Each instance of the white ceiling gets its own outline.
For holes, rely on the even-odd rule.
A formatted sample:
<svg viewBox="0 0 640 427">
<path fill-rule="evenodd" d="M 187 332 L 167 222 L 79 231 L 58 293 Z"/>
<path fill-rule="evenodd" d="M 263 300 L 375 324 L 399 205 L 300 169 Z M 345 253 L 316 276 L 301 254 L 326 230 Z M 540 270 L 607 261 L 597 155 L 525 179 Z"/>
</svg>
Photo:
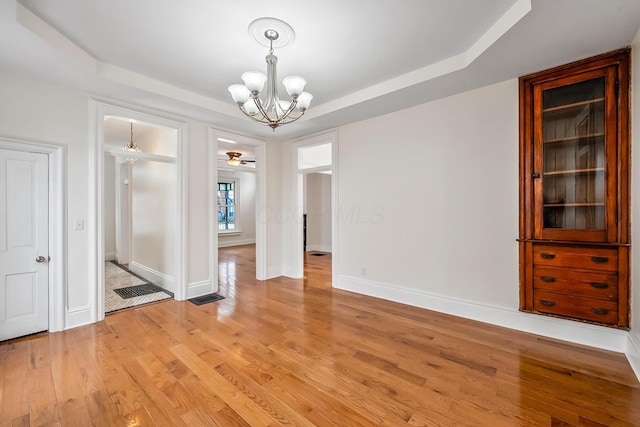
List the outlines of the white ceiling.
<svg viewBox="0 0 640 427">
<path fill-rule="evenodd" d="M 89 0 L 6 0 L 0 3 L 0 70 L 51 82 L 100 97 L 186 116 L 224 128 L 261 137 L 289 139 L 371 117 L 629 45 L 640 26 L 640 0 L 325 0 L 316 2 L 247 0 L 233 2 L 217 0 Z M 249 70 L 265 71 L 266 49 L 250 38 L 246 30 L 251 21 L 268 15 L 288 22 L 296 31 L 295 43 L 276 51 L 279 77 L 297 73 L 308 80 L 307 90 L 315 95 L 309 111 L 299 122 L 272 131 L 250 121 L 238 111 L 225 88 L 240 81 L 240 73 Z"/>
</svg>

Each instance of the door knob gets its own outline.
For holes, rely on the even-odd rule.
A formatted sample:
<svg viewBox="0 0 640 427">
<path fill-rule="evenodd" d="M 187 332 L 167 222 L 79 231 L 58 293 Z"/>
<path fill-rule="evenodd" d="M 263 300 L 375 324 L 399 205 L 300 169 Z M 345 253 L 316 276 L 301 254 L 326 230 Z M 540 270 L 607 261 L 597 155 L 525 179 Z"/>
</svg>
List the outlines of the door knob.
<svg viewBox="0 0 640 427">
<path fill-rule="evenodd" d="M 36 258 L 36 262 L 41 263 L 42 263 L 46 261 L 46 258 L 43 256 L 39 256 Z"/>
</svg>

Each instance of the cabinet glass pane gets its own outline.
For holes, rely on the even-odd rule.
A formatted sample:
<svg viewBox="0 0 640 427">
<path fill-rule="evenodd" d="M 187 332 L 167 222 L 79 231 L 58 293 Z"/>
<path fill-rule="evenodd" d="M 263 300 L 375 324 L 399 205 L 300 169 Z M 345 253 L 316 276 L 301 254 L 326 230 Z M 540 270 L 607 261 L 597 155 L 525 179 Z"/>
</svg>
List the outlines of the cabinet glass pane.
<svg viewBox="0 0 640 427">
<path fill-rule="evenodd" d="M 605 79 L 603 77 L 543 91 L 542 121 L 543 149 L 543 228 L 578 229 L 594 229 L 601 230 L 605 228 L 605 152 L 604 125 L 605 121 L 604 102 Z"/>
</svg>

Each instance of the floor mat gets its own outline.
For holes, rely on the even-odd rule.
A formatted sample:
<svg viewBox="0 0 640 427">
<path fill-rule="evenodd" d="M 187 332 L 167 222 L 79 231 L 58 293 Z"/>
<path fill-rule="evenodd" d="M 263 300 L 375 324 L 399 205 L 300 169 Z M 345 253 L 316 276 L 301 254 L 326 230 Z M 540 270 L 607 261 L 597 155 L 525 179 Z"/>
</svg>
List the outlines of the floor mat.
<svg viewBox="0 0 640 427">
<path fill-rule="evenodd" d="M 225 297 L 222 296 L 214 293 L 213 294 L 209 294 L 189 299 L 188 301 L 196 305 L 201 305 L 212 302 L 218 301 L 225 298 Z"/>
<path fill-rule="evenodd" d="M 158 292 L 163 292 L 162 288 L 150 283 L 144 283 L 146 284 L 137 285 L 123 288 L 113 289 L 114 292 L 124 299 L 128 299 L 134 297 L 146 295 Z"/>
<path fill-rule="evenodd" d="M 114 262 L 105 262 L 105 313 L 109 313 L 128 308 L 172 298 L 174 296 L 169 292 L 162 289 L 156 285 L 137 275 L 126 268 Z M 124 298 L 116 291 L 117 289 L 128 288 L 149 284 L 155 286 L 154 292 L 139 296 L 135 296 L 128 298 Z"/>
</svg>

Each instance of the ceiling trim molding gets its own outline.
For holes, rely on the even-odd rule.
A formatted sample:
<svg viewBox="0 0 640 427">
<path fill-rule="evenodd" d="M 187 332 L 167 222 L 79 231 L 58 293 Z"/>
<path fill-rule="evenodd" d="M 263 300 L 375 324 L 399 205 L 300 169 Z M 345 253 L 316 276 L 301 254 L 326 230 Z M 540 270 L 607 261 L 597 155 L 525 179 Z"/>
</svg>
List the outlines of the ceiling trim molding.
<svg viewBox="0 0 640 427">
<path fill-rule="evenodd" d="M 299 122 L 307 121 L 320 116 L 397 91 L 458 71 L 467 67 L 474 61 L 494 43 L 515 25 L 532 10 L 531 0 L 517 0 L 467 51 L 402 75 L 358 91 L 332 101 L 311 108 Z"/>
<path fill-rule="evenodd" d="M 16 19 L 18 23 L 40 37 L 54 48 L 76 61 L 80 67 L 104 79 L 168 98 L 235 118 L 238 112 L 237 107 L 227 102 L 181 88 L 170 84 L 97 59 L 38 16 L 21 4 L 17 2 Z M 531 0 L 516 0 L 514 4 L 510 7 L 464 52 L 333 100 L 313 107 L 299 121 L 304 122 L 431 80 L 466 68 L 532 10 Z"/>
</svg>

